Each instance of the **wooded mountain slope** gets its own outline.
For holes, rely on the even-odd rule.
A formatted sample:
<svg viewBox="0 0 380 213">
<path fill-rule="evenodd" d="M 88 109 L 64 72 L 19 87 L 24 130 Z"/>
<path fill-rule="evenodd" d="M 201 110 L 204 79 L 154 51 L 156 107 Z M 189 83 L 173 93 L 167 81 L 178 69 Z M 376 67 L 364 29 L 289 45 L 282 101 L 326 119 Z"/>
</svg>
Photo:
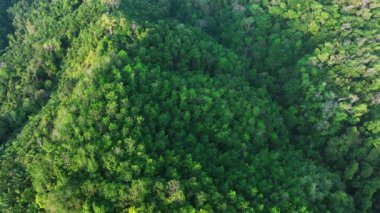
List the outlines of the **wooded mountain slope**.
<svg viewBox="0 0 380 213">
<path fill-rule="evenodd" d="M 375 0 L 265 0 L 261 1 L 245 0 L 58 0 L 1 0 L 0 8 L 0 212 L 273 212 L 380 212 L 380 206 L 380 3 Z"/>
</svg>

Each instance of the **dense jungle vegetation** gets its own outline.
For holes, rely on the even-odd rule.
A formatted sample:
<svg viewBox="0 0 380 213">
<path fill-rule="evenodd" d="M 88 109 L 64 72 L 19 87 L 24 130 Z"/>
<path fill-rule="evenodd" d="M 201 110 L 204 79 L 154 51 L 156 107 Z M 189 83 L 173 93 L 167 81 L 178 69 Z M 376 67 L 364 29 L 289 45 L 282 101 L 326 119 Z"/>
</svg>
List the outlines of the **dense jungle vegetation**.
<svg viewBox="0 0 380 213">
<path fill-rule="evenodd" d="M 380 212 L 380 2 L 375 0 L 54 0 L 0 0 L 0 212 L 8 213 L 49 212 L 248 212 L 329 212 L 333 213 Z"/>
</svg>

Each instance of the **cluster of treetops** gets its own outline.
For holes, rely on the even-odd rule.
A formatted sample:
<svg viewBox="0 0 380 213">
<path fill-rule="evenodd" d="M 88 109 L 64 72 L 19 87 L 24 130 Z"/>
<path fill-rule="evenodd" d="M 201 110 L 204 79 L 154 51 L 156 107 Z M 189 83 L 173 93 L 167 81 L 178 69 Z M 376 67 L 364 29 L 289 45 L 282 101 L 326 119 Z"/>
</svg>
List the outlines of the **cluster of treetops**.
<svg viewBox="0 0 380 213">
<path fill-rule="evenodd" d="M 92 0 L 0 0 L 0 212 L 205 212 L 329 212 L 333 213 L 380 212 L 380 3 L 375 0 Z"/>
</svg>

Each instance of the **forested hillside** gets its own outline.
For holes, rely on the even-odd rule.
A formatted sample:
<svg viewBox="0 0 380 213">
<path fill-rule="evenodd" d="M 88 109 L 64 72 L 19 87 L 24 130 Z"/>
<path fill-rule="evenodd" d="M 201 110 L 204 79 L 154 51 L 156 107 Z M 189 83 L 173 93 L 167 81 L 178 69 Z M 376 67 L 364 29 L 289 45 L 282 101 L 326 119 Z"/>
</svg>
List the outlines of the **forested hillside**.
<svg viewBox="0 0 380 213">
<path fill-rule="evenodd" d="M 377 0 L 213 0 L 58 0 L 0 0 L 0 212 L 270 212 L 329 212 L 333 213 L 366 212 L 380 212 L 380 4 Z"/>
</svg>

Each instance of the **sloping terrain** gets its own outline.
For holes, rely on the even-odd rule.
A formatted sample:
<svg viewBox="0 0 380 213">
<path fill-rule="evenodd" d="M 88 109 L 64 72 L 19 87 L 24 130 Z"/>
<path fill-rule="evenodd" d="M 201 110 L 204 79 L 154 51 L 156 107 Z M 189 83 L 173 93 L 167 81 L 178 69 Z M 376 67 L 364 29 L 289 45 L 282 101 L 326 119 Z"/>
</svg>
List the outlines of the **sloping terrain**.
<svg viewBox="0 0 380 213">
<path fill-rule="evenodd" d="M 379 4 L 375 1 L 258 1 L 144 0 L 48 1 L 19 0 L 14 6 L 12 1 L 4 1 L 4 26 L 1 30 L 0 83 L 0 212 L 312 212 L 378 212 L 380 208 L 380 129 Z"/>
</svg>

